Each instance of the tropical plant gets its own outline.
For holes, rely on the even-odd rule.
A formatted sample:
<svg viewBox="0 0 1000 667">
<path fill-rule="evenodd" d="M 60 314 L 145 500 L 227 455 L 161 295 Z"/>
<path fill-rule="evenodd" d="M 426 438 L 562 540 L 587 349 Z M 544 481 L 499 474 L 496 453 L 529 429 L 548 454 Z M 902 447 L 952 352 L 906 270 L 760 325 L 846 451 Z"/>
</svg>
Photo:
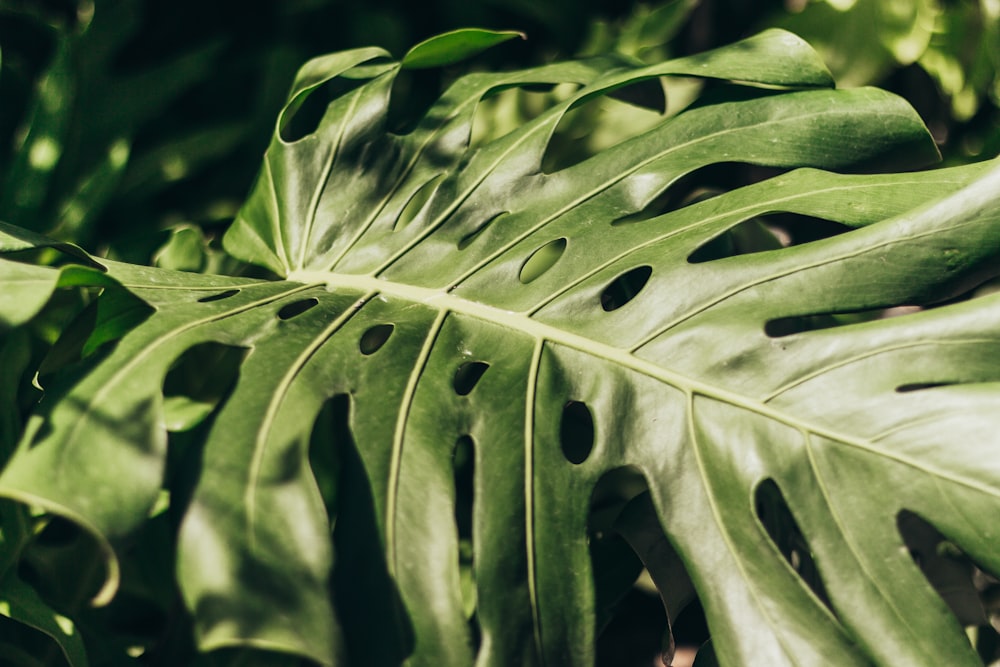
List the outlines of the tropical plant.
<svg viewBox="0 0 1000 667">
<path fill-rule="evenodd" d="M 358 49 L 314 59 L 299 72 L 252 193 L 223 240 L 228 254 L 273 273 L 266 279 L 181 272 L 108 260 L 8 224 L 0 227 L 4 369 L 0 423 L 9 459 L 2 473 L 0 613 L 46 634 L 72 664 L 194 664 L 194 650 L 245 649 L 236 659 L 377 665 L 579 665 L 593 662 L 595 639 L 644 565 L 671 616 L 697 596 L 712 632 L 698 664 L 981 664 L 961 625 L 987 625 L 984 609 L 942 600 L 919 566 L 949 553 L 987 572 L 1000 573 L 997 415 L 1000 296 L 973 291 L 996 274 L 1000 242 L 1000 171 L 995 161 L 944 170 L 883 174 L 884 166 L 928 164 L 937 152 L 923 124 L 905 101 L 877 89 L 838 90 L 814 51 L 791 33 L 772 30 L 715 51 L 650 65 L 606 55 L 505 73 L 460 76 L 425 110 L 409 106 L 397 81 L 415 68 L 444 66 L 517 34 L 464 29 L 423 42 L 396 63 L 382 49 Z M 565 114 L 607 96 L 648 103 L 674 75 L 711 80 L 694 103 L 572 165 L 546 154 Z M 573 86 L 533 119 L 470 144 L 480 102 L 511 87 Z M 700 187 L 736 162 L 771 168 L 770 178 L 717 193 Z M 16 664 L 33 664 L 37 635 L 4 641 Z M 26 332 L 42 327 L 60 330 L 42 358 Z M 78 292 L 86 305 L 67 322 L 58 295 Z M 899 317 L 884 317 L 895 306 L 926 307 Z M 224 650 L 197 658 L 204 665 L 233 656 Z M 84 609 L 86 596 L 109 613 Z"/>
</svg>

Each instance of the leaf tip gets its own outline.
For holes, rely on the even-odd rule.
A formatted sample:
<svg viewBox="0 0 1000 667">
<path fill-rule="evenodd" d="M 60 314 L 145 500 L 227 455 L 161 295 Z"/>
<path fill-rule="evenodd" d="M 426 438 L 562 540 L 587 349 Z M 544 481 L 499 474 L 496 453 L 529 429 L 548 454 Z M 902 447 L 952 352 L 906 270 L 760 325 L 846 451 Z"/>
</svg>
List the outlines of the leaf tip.
<svg viewBox="0 0 1000 667">
<path fill-rule="evenodd" d="M 412 47 L 401 59 L 401 66 L 405 69 L 421 69 L 437 67 L 453 64 L 474 56 L 491 47 L 516 38 L 526 40 L 527 36 L 524 32 L 512 30 L 497 31 L 478 28 L 462 28 L 431 37 Z"/>
</svg>

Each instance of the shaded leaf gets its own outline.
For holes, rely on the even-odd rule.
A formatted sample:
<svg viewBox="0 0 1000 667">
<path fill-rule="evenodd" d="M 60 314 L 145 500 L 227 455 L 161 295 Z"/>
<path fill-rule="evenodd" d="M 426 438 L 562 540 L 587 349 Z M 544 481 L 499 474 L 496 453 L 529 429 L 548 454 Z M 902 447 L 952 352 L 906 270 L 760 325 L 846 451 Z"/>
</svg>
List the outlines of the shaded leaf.
<svg viewBox="0 0 1000 667">
<path fill-rule="evenodd" d="M 70 667 L 87 667 L 88 662 L 83 641 L 78 630 L 70 619 L 52 610 L 32 588 L 10 573 L 0 581 L 0 613 L 16 621 L 30 626 L 40 631 L 52 639 L 58 646 Z"/>
</svg>

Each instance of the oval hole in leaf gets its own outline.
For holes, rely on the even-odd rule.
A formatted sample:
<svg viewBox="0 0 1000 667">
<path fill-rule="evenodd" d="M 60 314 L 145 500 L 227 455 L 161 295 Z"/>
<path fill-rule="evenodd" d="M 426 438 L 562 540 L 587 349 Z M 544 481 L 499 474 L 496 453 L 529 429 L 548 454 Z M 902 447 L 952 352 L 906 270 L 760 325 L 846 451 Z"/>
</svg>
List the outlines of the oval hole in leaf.
<svg viewBox="0 0 1000 667">
<path fill-rule="evenodd" d="M 535 280 L 551 268 L 562 256 L 567 245 L 567 238 L 559 238 L 548 242 L 534 251 L 524 263 L 519 273 L 519 279 L 522 284 L 527 284 Z"/>
<path fill-rule="evenodd" d="M 336 99 L 367 83 L 369 79 L 359 78 L 335 77 L 311 90 L 304 92 L 290 104 L 282 114 L 279 135 L 282 140 L 288 143 L 297 141 L 317 131 L 330 103 Z"/>
<path fill-rule="evenodd" d="M 438 174 L 422 185 L 412 196 L 400 213 L 393 227 L 393 231 L 401 229 L 408 225 L 420 212 L 436 191 L 437 187 L 444 174 Z"/>
<path fill-rule="evenodd" d="M 586 461 L 594 447 L 595 433 L 593 418 L 589 409 L 585 403 L 577 401 L 569 401 L 563 407 L 560 425 L 560 442 L 563 453 L 567 460 L 575 464 L 580 464 Z"/>
<path fill-rule="evenodd" d="M 652 273 L 652 267 L 645 265 L 633 269 L 621 275 L 610 283 L 601 294 L 601 305 L 604 311 L 609 312 L 620 308 L 635 298 L 647 283 Z"/>
<path fill-rule="evenodd" d="M 486 220 L 477 227 L 471 232 L 462 237 L 459 241 L 457 245 L 458 250 L 463 250 L 470 245 L 497 220 L 509 212 L 504 211 L 497 214 Z"/>
<path fill-rule="evenodd" d="M 288 320 L 309 310 L 319 304 L 319 300 L 311 296 L 311 298 L 299 300 L 284 306 L 278 311 L 278 317 L 282 320 Z"/>
<path fill-rule="evenodd" d="M 810 548 L 778 486 L 772 479 L 765 479 L 756 487 L 754 495 L 756 515 L 771 540 L 785 559 L 824 604 L 830 607 L 829 600 L 824 584 L 812 556 Z"/>
<path fill-rule="evenodd" d="M 226 299 L 236 295 L 241 291 L 237 289 L 230 289 L 222 292 L 200 298 L 196 301 L 204 303 Z"/>
<path fill-rule="evenodd" d="M 453 387 L 456 393 L 463 396 L 469 394 L 489 367 L 489 364 L 479 361 L 472 361 L 461 364 L 455 374 L 453 380 Z"/>
<path fill-rule="evenodd" d="M 366 355 L 370 355 L 379 350 L 385 343 L 393 332 L 394 328 L 394 324 L 381 324 L 372 327 L 365 331 L 359 342 L 359 348 L 362 354 Z"/>
</svg>

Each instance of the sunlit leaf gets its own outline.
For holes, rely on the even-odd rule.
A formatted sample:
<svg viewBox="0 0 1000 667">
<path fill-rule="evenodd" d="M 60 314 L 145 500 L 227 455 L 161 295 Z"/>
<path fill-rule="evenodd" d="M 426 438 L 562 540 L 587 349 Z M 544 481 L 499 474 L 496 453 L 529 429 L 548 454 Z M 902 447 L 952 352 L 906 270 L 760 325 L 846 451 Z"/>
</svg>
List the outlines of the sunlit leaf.
<svg viewBox="0 0 1000 667">
<path fill-rule="evenodd" d="M 107 573 L 96 603 L 114 598 L 121 550 L 161 499 L 177 430 L 197 442 L 197 479 L 178 511 L 177 581 L 203 650 L 255 647 L 324 664 L 503 665 L 592 664 L 595 634 L 608 613 L 597 605 L 624 585 L 613 577 L 594 582 L 593 567 L 615 562 L 624 581 L 635 561 L 593 547 L 588 520 L 595 487 L 622 468 L 644 479 L 649 495 L 625 499 L 620 528 L 661 589 L 669 613 L 697 593 L 713 636 L 700 664 L 768 664 L 980 664 L 963 631 L 909 554 L 897 523 L 903 511 L 920 516 L 985 570 L 1000 572 L 1000 528 L 986 520 L 1000 511 L 997 422 L 1000 296 L 953 301 L 996 275 L 1000 250 L 1000 164 L 922 172 L 838 174 L 935 160 L 937 149 L 915 112 L 898 98 L 876 89 L 836 90 L 819 58 L 793 34 L 772 30 L 719 50 L 650 66 L 608 56 L 506 73 L 458 77 L 409 133 L 390 132 L 387 120 L 400 65 L 375 48 L 316 58 L 299 72 L 254 189 L 223 242 L 230 254 L 277 274 L 275 279 L 211 276 L 102 260 L 107 273 L 81 268 L 72 284 L 108 287 L 98 300 L 120 298 L 122 288 L 151 307 L 53 379 L 0 479 L 0 494 L 69 518 L 98 539 Z M 578 162 L 543 170 L 552 133 L 571 109 L 660 76 L 694 76 L 722 82 L 689 108 Z M 470 146 L 473 118 L 482 99 L 505 88 L 566 83 L 577 88 L 505 135 Z M 777 168 L 777 175 L 700 200 L 678 192 L 691 176 L 734 162 Z M 761 487 L 786 505 L 816 572 L 798 572 L 756 501 Z M 778 213 L 841 224 L 846 233 L 780 248 L 760 220 Z M 173 391 L 205 349 L 225 362 L 204 367 L 212 401 Z M 298 133 L 295 116 L 329 82 L 344 85 L 313 126 Z M 929 307 L 905 317 L 836 319 L 902 305 Z M 27 264 L 3 263 L 0 277 L 17 277 Z"/>
</svg>

